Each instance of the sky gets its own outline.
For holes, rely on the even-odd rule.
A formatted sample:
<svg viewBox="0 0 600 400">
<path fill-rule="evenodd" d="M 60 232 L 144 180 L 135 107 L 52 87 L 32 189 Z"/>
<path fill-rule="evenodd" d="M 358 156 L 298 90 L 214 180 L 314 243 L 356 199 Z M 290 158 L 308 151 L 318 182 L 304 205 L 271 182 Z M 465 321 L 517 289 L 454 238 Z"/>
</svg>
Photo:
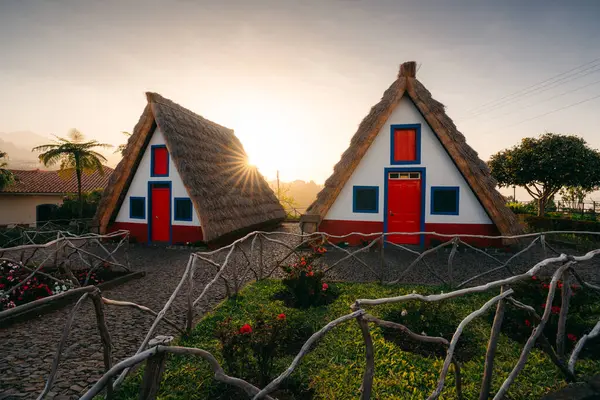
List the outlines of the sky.
<svg viewBox="0 0 600 400">
<path fill-rule="evenodd" d="M 251 160 L 267 178 L 274 178 L 278 169 L 283 180 L 301 179 L 324 183 L 363 118 L 395 79 L 401 62 L 415 60 L 420 66 L 416 77 L 441 101 L 467 140 L 484 161 L 496 152 L 516 144 L 523 138 L 548 132 L 578 134 L 592 146 L 600 149 L 600 1 L 587 1 L 383 0 L 257 0 L 251 1 L 149 0 L 91 1 L 71 0 L 0 0 L 0 132 L 31 131 L 44 136 L 65 135 L 70 128 L 77 128 L 90 138 L 115 145 L 125 142 L 121 131 L 132 131 L 145 105 L 145 91 L 155 91 L 207 118 L 235 130 Z M 527 90 L 531 86 L 560 74 L 561 81 Z M 506 97 L 520 90 L 521 96 Z"/>
</svg>

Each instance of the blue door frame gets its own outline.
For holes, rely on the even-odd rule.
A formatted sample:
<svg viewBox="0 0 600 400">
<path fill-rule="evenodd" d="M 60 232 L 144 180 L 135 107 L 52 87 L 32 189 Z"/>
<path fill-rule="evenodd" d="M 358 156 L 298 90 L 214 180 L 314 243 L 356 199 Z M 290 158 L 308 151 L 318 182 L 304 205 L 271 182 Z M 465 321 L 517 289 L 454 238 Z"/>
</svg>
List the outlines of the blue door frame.
<svg viewBox="0 0 600 400">
<path fill-rule="evenodd" d="M 152 186 L 155 184 L 168 185 L 169 191 L 169 238 L 168 245 L 172 244 L 172 201 L 173 196 L 172 191 L 172 181 L 148 181 L 148 197 L 147 195 L 148 202 L 147 206 L 148 226 L 148 233 L 147 240 L 148 244 L 152 244 L 152 224 L 153 220 L 152 209 Z"/>
<path fill-rule="evenodd" d="M 421 175 L 421 204 L 420 227 L 421 232 L 425 232 L 425 206 L 426 184 L 426 168 L 422 167 L 406 167 L 400 168 L 398 167 L 384 168 L 384 233 L 388 233 L 388 176 L 390 172 L 419 172 Z M 424 248 L 425 238 L 423 234 L 420 235 L 420 246 Z"/>
</svg>

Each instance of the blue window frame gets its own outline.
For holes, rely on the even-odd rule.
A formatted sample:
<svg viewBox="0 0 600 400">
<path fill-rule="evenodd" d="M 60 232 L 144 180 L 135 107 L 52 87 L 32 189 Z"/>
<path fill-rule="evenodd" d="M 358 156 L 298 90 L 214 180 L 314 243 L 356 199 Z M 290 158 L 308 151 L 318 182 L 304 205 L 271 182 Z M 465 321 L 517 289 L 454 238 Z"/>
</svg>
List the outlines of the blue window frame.
<svg viewBox="0 0 600 400">
<path fill-rule="evenodd" d="M 174 198 L 174 220 L 179 221 L 193 221 L 193 208 L 191 200 L 188 198 Z"/>
<path fill-rule="evenodd" d="M 170 156 L 168 151 L 165 145 L 151 145 L 151 169 L 150 173 L 151 177 L 169 177 L 169 166 Z M 155 153 L 157 150 L 164 151 L 164 158 L 162 155 L 158 161 Z M 163 165 L 157 165 L 157 163 L 161 163 Z M 158 168 L 159 172 L 156 172 Z"/>
<path fill-rule="evenodd" d="M 379 213 L 379 186 L 353 186 L 353 213 Z"/>
<path fill-rule="evenodd" d="M 432 215 L 459 215 L 459 194 L 460 190 L 459 187 L 441 186 L 431 187 L 431 207 L 430 211 Z"/>
<path fill-rule="evenodd" d="M 146 202 L 144 197 L 130 197 L 129 209 L 130 213 L 130 219 L 145 219 L 146 217 L 145 206 Z"/>
<path fill-rule="evenodd" d="M 390 126 L 390 165 L 412 165 L 421 163 L 421 124 L 394 124 Z M 414 147 L 415 145 L 414 160 L 397 160 L 395 156 L 396 142 L 396 136 L 394 132 L 398 130 L 415 130 Z"/>
</svg>

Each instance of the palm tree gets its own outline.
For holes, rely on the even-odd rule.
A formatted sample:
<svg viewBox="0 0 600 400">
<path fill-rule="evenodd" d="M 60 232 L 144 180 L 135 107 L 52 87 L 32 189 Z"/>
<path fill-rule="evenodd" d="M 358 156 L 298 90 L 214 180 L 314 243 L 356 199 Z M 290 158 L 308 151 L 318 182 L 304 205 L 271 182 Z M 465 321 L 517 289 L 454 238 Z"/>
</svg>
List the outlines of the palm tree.
<svg viewBox="0 0 600 400">
<path fill-rule="evenodd" d="M 118 145 L 118 146 L 114 153 L 120 153 L 123 157 L 127 146 L 128 142 L 126 142 L 126 143 Z M 128 137 L 128 138 L 131 137 L 132 134 L 130 132 L 122 131 L 121 133 Z"/>
<path fill-rule="evenodd" d="M 0 189 L 14 182 L 14 176 L 10 170 L 6 169 L 8 163 L 2 160 L 7 157 L 7 153 L 0 151 Z"/>
<path fill-rule="evenodd" d="M 97 171 L 103 176 L 103 162 L 107 161 L 105 157 L 92 149 L 99 147 L 104 148 L 112 147 L 112 145 L 100 143 L 96 140 L 84 141 L 84 135 L 76 129 L 72 129 L 68 135 L 71 140 L 59 137 L 54 143 L 35 147 L 31 150 L 42 152 L 39 156 L 39 160 L 47 167 L 53 166 L 60 162 L 60 174 L 63 176 L 69 176 L 75 171 L 77 179 L 79 207 L 79 218 L 83 217 L 83 203 L 81 177 L 83 173 L 92 173 Z"/>
</svg>

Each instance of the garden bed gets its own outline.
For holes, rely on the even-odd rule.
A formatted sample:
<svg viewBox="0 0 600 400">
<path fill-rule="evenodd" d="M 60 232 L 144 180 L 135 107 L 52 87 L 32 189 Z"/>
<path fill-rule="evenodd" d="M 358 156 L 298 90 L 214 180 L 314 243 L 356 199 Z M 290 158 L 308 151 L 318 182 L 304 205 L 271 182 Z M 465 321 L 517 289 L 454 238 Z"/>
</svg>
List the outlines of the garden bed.
<svg viewBox="0 0 600 400">
<path fill-rule="evenodd" d="M 268 374 L 273 378 L 287 368 L 304 340 L 327 323 L 348 313 L 355 299 L 389 297 L 416 291 L 423 294 L 440 292 L 443 288 L 416 286 L 382 286 L 378 284 L 342 283 L 334 284 L 340 295 L 329 304 L 307 308 L 291 308 L 274 298 L 285 288 L 281 281 L 260 281 L 245 288 L 238 297 L 224 301 L 213 312 L 206 315 L 189 336 L 178 339 L 176 345 L 201 348 L 213 352 L 228 374 L 237 371 L 237 376 L 260 386 L 258 360 L 251 355 L 262 349 L 264 337 L 279 338 L 272 347 L 277 349 Z M 360 397 L 360 389 L 365 362 L 364 343 L 359 327 L 355 322 L 349 322 L 330 331 L 302 361 L 297 369 L 273 396 L 282 399 L 355 399 Z M 373 398 L 389 399 L 426 398 L 434 390 L 443 362 L 444 352 L 432 347 L 413 346 L 406 340 L 372 325 L 375 354 L 375 373 Z M 483 293 L 443 301 L 435 310 L 421 309 L 419 304 L 387 305 L 370 308 L 369 312 L 378 317 L 399 320 L 418 333 L 448 337 L 457 323 L 494 295 Z M 242 399 L 247 397 L 235 388 L 216 382 L 206 362 L 197 358 L 170 355 L 158 397 L 201 399 Z M 484 316 L 472 322 L 465 333 L 463 347 L 459 347 L 458 357 L 463 360 L 462 371 L 463 394 L 465 398 L 478 398 L 486 347 L 491 327 L 490 320 Z M 564 377 L 541 349 L 534 349 L 526 365 L 509 392 L 511 399 L 538 398 L 545 394 L 566 386 Z M 493 394 L 513 368 L 522 350 L 519 338 L 501 333 L 499 341 L 492 386 Z M 585 347 L 577 367 L 578 376 L 590 376 L 600 370 L 600 360 L 590 357 L 590 347 Z M 117 394 L 118 399 L 138 399 L 142 370 L 127 379 Z M 242 358 L 232 358 L 232 353 L 223 353 L 223 338 L 218 338 L 218 332 L 228 332 L 236 338 L 234 350 L 250 346 Z M 574 319 L 583 318 L 588 322 L 597 321 L 600 314 L 600 305 L 597 301 L 594 306 L 587 307 L 584 314 L 578 313 L 575 306 L 571 311 Z M 443 398 L 456 398 L 453 373 L 447 377 Z M 529 334 L 532 330 L 524 323 L 514 328 Z"/>
<path fill-rule="evenodd" d="M 67 295 L 56 301 L 44 304 L 39 307 L 24 309 L 23 313 L 17 312 L 12 314 L 8 317 L 2 319 L 2 324 L 5 325 L 16 322 L 60 308 L 77 300 L 79 296 L 69 296 L 68 294 L 74 287 L 70 285 L 66 285 L 59 283 L 50 277 L 69 282 L 69 278 L 61 271 L 55 268 L 40 268 L 38 272 L 9 294 L 9 290 L 30 275 L 31 271 L 26 270 L 14 263 L 3 260 L 0 264 L 0 311 L 19 308 L 19 307 L 50 296 L 66 292 Z M 145 275 L 145 272 L 134 272 L 123 270 L 115 270 L 107 264 L 89 274 L 89 269 L 77 269 L 72 272 L 80 286 L 95 285 L 101 290 L 106 290 L 131 280 Z"/>
</svg>

